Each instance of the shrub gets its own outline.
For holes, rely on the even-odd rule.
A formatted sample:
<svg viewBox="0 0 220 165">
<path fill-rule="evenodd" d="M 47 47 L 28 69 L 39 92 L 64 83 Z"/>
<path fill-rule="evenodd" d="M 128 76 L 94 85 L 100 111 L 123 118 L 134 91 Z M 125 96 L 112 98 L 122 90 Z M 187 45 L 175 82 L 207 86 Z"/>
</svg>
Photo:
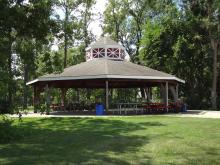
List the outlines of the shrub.
<svg viewBox="0 0 220 165">
<path fill-rule="evenodd" d="M 22 133 L 19 131 L 18 130 L 14 125 L 13 127 L 14 120 L 4 115 L 1 115 L 3 116 L 0 119 L 0 143 L 4 143 L 17 139 L 22 137 Z M 1 119 L 2 118 L 2 121 Z"/>
<path fill-rule="evenodd" d="M 0 100 L 0 113 L 3 114 L 11 112 L 10 111 L 10 106 L 8 101 L 4 100 Z"/>
<path fill-rule="evenodd" d="M 50 112 L 50 108 L 48 104 L 46 102 L 44 105 L 43 103 L 40 107 L 40 111 L 42 115 L 44 113 L 45 111 L 48 116 Z"/>
</svg>

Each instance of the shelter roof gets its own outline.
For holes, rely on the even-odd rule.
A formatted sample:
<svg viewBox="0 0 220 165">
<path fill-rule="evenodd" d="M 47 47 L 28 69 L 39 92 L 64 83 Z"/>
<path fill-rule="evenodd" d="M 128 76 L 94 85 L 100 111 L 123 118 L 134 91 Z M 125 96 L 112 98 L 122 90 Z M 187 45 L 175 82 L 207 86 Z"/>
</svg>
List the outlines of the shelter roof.
<svg viewBox="0 0 220 165">
<path fill-rule="evenodd" d="M 43 81 L 49 81 L 70 80 L 83 80 L 89 79 L 87 80 L 96 79 L 124 79 L 129 80 L 127 79 L 136 80 L 163 80 L 180 82 L 184 83 L 185 81 L 178 78 L 173 75 L 152 69 L 151 68 L 135 64 L 130 62 L 124 61 L 120 61 L 104 59 L 96 59 L 89 61 L 85 62 L 66 68 L 62 73 L 56 74 L 50 74 L 39 77 L 39 78 L 29 82 L 26 84 L 28 85 Z"/>
</svg>

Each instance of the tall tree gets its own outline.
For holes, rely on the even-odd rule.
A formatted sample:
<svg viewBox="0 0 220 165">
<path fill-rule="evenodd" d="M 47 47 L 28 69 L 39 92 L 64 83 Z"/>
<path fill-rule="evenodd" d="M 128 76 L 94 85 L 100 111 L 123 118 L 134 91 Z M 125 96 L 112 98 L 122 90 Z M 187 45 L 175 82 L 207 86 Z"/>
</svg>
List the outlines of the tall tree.
<svg viewBox="0 0 220 165">
<path fill-rule="evenodd" d="M 28 1 L 22 0 L 18 1 L 14 0 L 8 1 L 2 0 L 0 5 L 2 9 L 1 10 L 0 23 L 1 21 L 0 27 L 1 31 L 4 37 L 7 44 L 3 46 L 9 51 L 5 52 L 7 54 L 8 72 L 8 101 L 11 106 L 12 104 L 12 93 L 14 89 L 13 86 L 13 82 L 15 82 L 16 75 L 14 73 L 13 68 L 17 68 L 15 66 L 20 64 L 13 64 L 13 60 L 12 55 L 14 54 L 20 57 L 24 65 L 23 69 L 24 73 L 22 77 L 24 78 L 24 83 L 23 87 L 24 91 L 24 107 L 26 107 L 27 94 L 27 90 L 26 83 L 28 80 L 28 73 L 31 69 L 29 68 L 34 65 L 29 65 L 30 60 L 34 61 L 34 57 L 36 49 L 34 48 L 33 44 L 40 40 L 45 41 L 46 36 L 54 25 L 53 21 L 51 21 L 50 17 L 52 10 L 52 1 L 49 0 L 45 1 L 44 0 L 36 1 L 31 0 L 27 2 Z"/>
<path fill-rule="evenodd" d="M 212 109 L 217 109 L 217 96 L 218 72 L 218 60 L 219 50 L 218 52 L 220 41 L 220 2 L 217 0 L 207 0 L 203 1 L 199 0 L 194 0 L 192 1 L 186 0 L 182 2 L 184 2 L 186 11 L 188 11 L 188 14 L 192 14 L 195 18 L 195 19 L 199 20 L 201 24 L 205 27 L 207 32 L 208 32 L 209 42 L 210 47 L 212 53 L 210 54 L 213 60 L 212 65 L 212 78 L 211 95 L 211 99 Z"/>
<path fill-rule="evenodd" d="M 1 50 L 4 50 L 0 53 L 5 57 L 7 65 L 7 67 L 5 68 L 7 71 L 7 75 L 3 81 L 5 81 L 7 85 L 7 100 L 10 107 L 12 104 L 13 82 L 13 78 L 12 59 L 12 45 L 15 39 L 15 34 L 16 36 L 15 29 L 18 25 L 16 20 L 18 19 L 18 15 L 20 15 L 16 6 L 14 4 L 17 2 L 13 1 L 1 0 L 0 3 L 0 22 L 1 46 Z"/>
<path fill-rule="evenodd" d="M 121 1 L 110 0 L 104 13 L 104 24 L 103 29 L 104 33 L 109 33 L 116 40 L 121 42 L 124 47 L 125 45 L 125 47 L 133 62 L 139 62 L 138 57 L 140 46 L 141 39 L 143 34 L 143 27 L 147 19 L 149 19 L 153 17 L 155 17 L 155 15 L 161 14 L 158 10 L 158 6 L 159 1 L 137 0 L 119 0 Z M 173 2 L 169 1 L 162 1 L 164 2 L 160 2 L 160 5 L 164 7 L 164 6 Z M 161 8 L 160 9 L 162 12 Z"/>
<path fill-rule="evenodd" d="M 194 16 L 191 12 L 184 9 L 179 11 L 179 7 L 171 6 L 167 12 L 153 20 L 148 20 L 145 26 L 144 35 L 142 39 L 141 49 L 140 54 L 140 58 L 144 63 L 146 65 L 156 69 L 172 73 L 186 80 L 186 84 L 181 88 L 185 92 L 180 92 L 181 95 L 186 97 L 187 103 L 193 108 L 207 108 L 210 106 L 209 101 L 210 94 L 209 90 L 203 90 L 211 86 L 211 57 L 209 53 L 210 48 L 208 32 L 206 28 L 203 23 L 202 19 Z"/>
<path fill-rule="evenodd" d="M 104 23 L 103 27 L 104 33 L 110 33 L 112 38 L 118 42 L 121 40 L 120 32 L 121 28 L 121 27 L 123 23 L 126 18 L 126 11 L 122 3 L 121 2 L 123 1 L 110 0 L 104 12 Z"/>
<path fill-rule="evenodd" d="M 78 33 L 77 22 L 77 15 L 76 15 L 78 8 L 81 3 L 81 1 L 77 0 L 58 0 L 57 6 L 59 7 L 57 8 L 61 8 L 64 14 L 64 18 L 60 18 L 60 22 L 61 26 L 59 37 L 60 38 L 62 43 L 63 43 L 64 52 L 64 56 L 63 67 L 66 68 L 67 64 L 67 54 L 68 48 L 72 46 L 74 43 L 75 38 L 74 37 L 74 33 L 76 34 Z"/>
<path fill-rule="evenodd" d="M 92 41 L 93 37 L 93 35 L 89 29 L 89 26 L 91 22 L 93 19 L 93 14 L 91 10 L 96 1 L 94 0 L 84 0 L 83 3 L 84 8 L 81 12 L 82 18 L 83 34 L 83 37 L 81 39 L 83 40 L 85 48 L 88 47 L 89 43 Z"/>
<path fill-rule="evenodd" d="M 212 84 L 211 95 L 212 109 L 217 109 L 217 96 L 218 72 L 218 57 L 220 45 L 220 2 L 218 1 L 213 0 L 209 0 L 207 6 L 208 4 L 208 24 L 207 26 L 209 33 L 210 40 L 211 46 L 213 53 L 213 77 Z"/>
</svg>

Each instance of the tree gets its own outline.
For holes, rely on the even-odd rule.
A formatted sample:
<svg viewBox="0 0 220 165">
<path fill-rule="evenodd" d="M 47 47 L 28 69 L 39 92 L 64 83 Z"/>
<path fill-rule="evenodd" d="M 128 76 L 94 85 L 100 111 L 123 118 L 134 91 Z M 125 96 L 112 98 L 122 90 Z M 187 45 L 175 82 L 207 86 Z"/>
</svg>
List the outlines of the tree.
<svg viewBox="0 0 220 165">
<path fill-rule="evenodd" d="M 81 3 L 81 1 L 75 0 L 59 0 L 57 3 L 58 8 L 61 8 L 64 14 L 64 18 L 59 19 L 60 25 L 60 33 L 58 37 L 63 41 L 64 52 L 63 67 L 66 68 L 67 64 L 67 52 L 69 47 L 73 45 L 74 45 L 75 35 L 78 34 L 77 21 L 77 14 L 76 16 L 77 10 L 78 8 Z"/>
<path fill-rule="evenodd" d="M 217 88 L 218 80 L 217 82 L 218 76 L 218 59 L 217 57 L 219 53 L 218 48 L 219 50 L 220 44 L 220 2 L 218 1 L 208 1 L 208 24 L 207 26 L 209 33 L 210 40 L 211 46 L 213 53 L 213 77 L 212 84 L 211 95 L 212 109 L 217 109 Z"/>
<path fill-rule="evenodd" d="M 84 8 L 81 12 L 82 17 L 81 22 L 82 22 L 81 25 L 83 30 L 81 39 L 83 42 L 84 48 L 88 47 L 89 43 L 91 43 L 91 40 L 92 42 L 94 36 L 93 35 L 89 29 L 89 26 L 92 20 L 92 17 L 93 15 L 91 10 L 93 5 L 95 4 L 95 0 L 84 0 L 83 3 Z"/>
<path fill-rule="evenodd" d="M 7 44 L 3 46 L 6 48 L 7 52 L 3 52 L 6 54 L 7 58 L 8 68 L 7 66 L 8 76 L 7 80 L 8 88 L 8 101 L 11 107 L 12 105 L 12 94 L 14 89 L 12 84 L 17 81 L 15 81 L 16 77 L 14 69 L 20 64 L 13 64 L 14 60 L 12 55 L 16 56 L 21 59 L 21 63 L 23 70 L 24 86 L 23 84 L 24 94 L 24 102 L 23 106 L 26 107 L 27 94 L 27 90 L 26 83 L 30 77 L 29 72 L 31 71 L 31 67 L 34 62 L 36 54 L 36 44 L 38 41 L 45 42 L 48 33 L 51 32 L 51 27 L 54 27 L 54 22 L 50 18 L 52 10 L 52 1 L 48 0 L 46 1 L 40 0 L 42 1 L 35 1 L 31 0 L 27 2 L 23 0 L 17 1 L 12 0 L 8 1 L 2 0 L 0 6 L 1 6 L 0 21 L 1 22 L 0 27 L 2 34 Z"/>
<path fill-rule="evenodd" d="M 6 97 L 9 105 L 11 108 L 12 103 L 13 83 L 13 79 L 12 60 L 12 43 L 14 42 L 15 38 L 15 27 L 17 26 L 17 22 L 13 20 L 19 19 L 18 18 L 18 12 L 17 8 L 13 4 L 17 2 L 13 1 L 2 0 L 1 2 L 0 0 L 0 26 L 1 42 L 2 56 L 4 56 L 7 64 L 7 67 L 3 66 L 2 67 L 6 69 L 7 73 L 6 72 L 7 75 L 3 81 L 6 82 L 7 86 L 7 92 Z"/>
<path fill-rule="evenodd" d="M 116 40 L 121 42 L 130 56 L 132 61 L 138 63 L 139 61 L 138 57 L 140 46 L 141 39 L 143 34 L 143 27 L 146 22 L 147 19 L 152 19 L 158 15 L 160 15 L 162 11 L 163 11 L 165 6 L 168 4 L 172 4 L 172 2 L 168 1 L 162 1 L 164 2 L 159 1 L 133 0 L 132 1 L 128 0 L 119 0 L 121 1 L 110 0 L 106 9 L 104 13 L 104 24 L 103 29 L 104 33 L 108 33 L 111 34 L 112 38 Z M 158 3 L 161 5 L 160 10 L 161 12 L 159 12 L 158 8 Z"/>
<path fill-rule="evenodd" d="M 178 10 L 178 8 L 172 5 L 167 12 L 156 19 L 152 20 L 148 20 L 145 26 L 144 34 L 142 40 L 141 45 L 140 58 L 143 63 L 144 64 L 155 69 L 164 71 L 173 74 L 186 80 L 186 84 L 181 88 L 182 90 L 181 95 L 186 97 L 187 102 L 191 108 L 208 108 L 210 104 L 209 103 L 209 91 L 205 89 L 211 85 L 211 77 L 209 76 L 211 72 L 211 59 L 209 55 L 209 50 L 210 48 L 208 38 L 208 33 L 202 22 L 191 14 L 187 13 L 186 11 Z"/>
<path fill-rule="evenodd" d="M 212 78 L 211 97 L 212 109 L 217 109 L 217 94 L 218 74 L 218 53 L 219 55 L 218 49 L 220 45 L 220 38 L 219 40 L 220 34 L 220 2 L 217 0 L 207 0 L 203 1 L 197 0 L 191 1 L 185 0 L 184 2 L 186 11 L 188 11 L 188 14 L 192 14 L 196 19 L 200 20 L 201 24 L 205 27 L 207 32 L 208 32 L 209 41 L 210 49 L 211 47 L 211 52 L 210 57 L 211 55 L 213 60 L 212 65 Z"/>
</svg>

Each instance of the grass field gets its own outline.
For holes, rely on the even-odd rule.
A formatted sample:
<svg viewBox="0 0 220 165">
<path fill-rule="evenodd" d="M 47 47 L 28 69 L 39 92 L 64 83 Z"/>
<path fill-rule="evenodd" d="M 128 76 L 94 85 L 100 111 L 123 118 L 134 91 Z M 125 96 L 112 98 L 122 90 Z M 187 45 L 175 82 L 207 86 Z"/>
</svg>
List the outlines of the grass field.
<svg viewBox="0 0 220 165">
<path fill-rule="evenodd" d="M 0 164 L 19 164 L 24 165 L 47 164 L 94 164 L 107 165 L 114 164 L 118 165 L 139 164 L 199 164 L 205 164 L 209 165 L 214 164 L 220 164 L 220 120 L 216 119 L 180 118 L 160 116 L 143 116 L 139 117 L 127 117 L 105 118 L 26 118 L 21 122 L 16 121 L 13 125 L 15 130 L 23 133 L 24 137 L 6 144 L 0 144 Z"/>
</svg>

